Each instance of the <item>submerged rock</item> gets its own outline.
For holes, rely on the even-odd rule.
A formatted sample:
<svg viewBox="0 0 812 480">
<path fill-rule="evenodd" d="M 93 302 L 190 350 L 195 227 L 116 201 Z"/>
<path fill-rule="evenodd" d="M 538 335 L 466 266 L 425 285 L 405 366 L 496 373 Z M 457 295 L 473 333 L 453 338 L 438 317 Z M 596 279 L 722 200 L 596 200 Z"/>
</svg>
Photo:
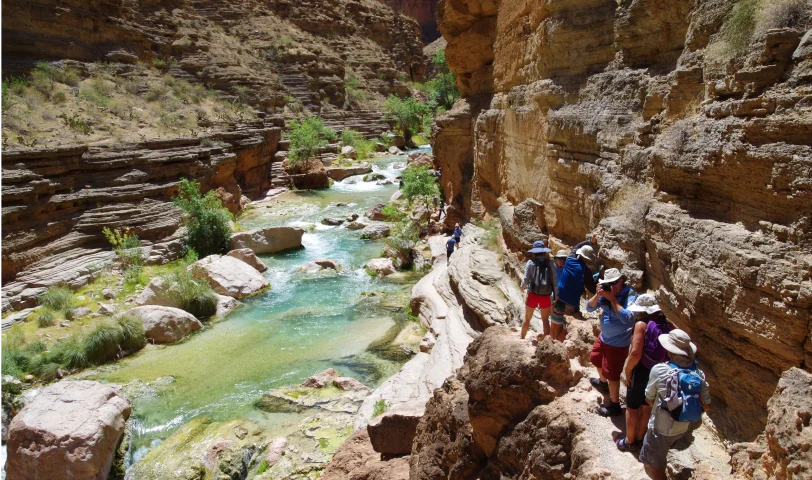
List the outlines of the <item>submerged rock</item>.
<svg viewBox="0 0 812 480">
<path fill-rule="evenodd" d="M 235 250 L 243 248 L 250 248 L 255 254 L 275 253 L 280 251 L 302 247 L 302 236 L 305 230 L 297 227 L 285 226 L 277 226 L 243 232 L 238 232 L 233 234 L 231 240 L 231 249 Z"/>
<path fill-rule="evenodd" d="M 8 457 L 5 467 L 8 478 L 22 480 L 75 478 L 92 479 L 106 479 L 110 471 L 116 448 L 124 432 L 125 423 L 131 412 L 130 402 L 118 394 L 121 388 L 117 385 L 86 381 L 61 381 L 46 387 L 11 420 L 7 448 Z"/>
<path fill-rule="evenodd" d="M 340 376 L 339 372 L 331 368 L 310 377 L 301 384 L 305 387 L 318 388 L 322 388 L 332 383 L 332 380 Z"/>
<path fill-rule="evenodd" d="M 332 226 L 337 226 L 343 224 L 345 221 L 345 219 L 341 218 L 327 217 L 329 218 L 324 218 L 321 222 L 322 224 Z"/>
<path fill-rule="evenodd" d="M 346 229 L 347 228 L 351 230 L 359 230 L 365 228 L 367 225 L 363 223 L 356 221 L 352 221 L 346 225 Z"/>
<path fill-rule="evenodd" d="M 153 305 L 137 307 L 129 310 L 124 315 L 133 315 L 141 319 L 147 338 L 156 343 L 172 343 L 177 341 L 189 334 L 202 328 L 201 322 L 191 314 L 183 310 L 176 308 Z"/>
<path fill-rule="evenodd" d="M 371 182 L 380 180 L 384 180 L 387 178 L 384 174 L 375 172 L 377 173 L 371 173 L 364 176 L 363 179 L 364 182 Z"/>
<path fill-rule="evenodd" d="M 216 293 L 236 298 L 243 298 L 254 294 L 269 286 L 269 282 L 252 266 L 236 258 L 229 256 L 212 255 L 196 262 L 190 266 L 196 278 L 207 280 Z"/>
</svg>

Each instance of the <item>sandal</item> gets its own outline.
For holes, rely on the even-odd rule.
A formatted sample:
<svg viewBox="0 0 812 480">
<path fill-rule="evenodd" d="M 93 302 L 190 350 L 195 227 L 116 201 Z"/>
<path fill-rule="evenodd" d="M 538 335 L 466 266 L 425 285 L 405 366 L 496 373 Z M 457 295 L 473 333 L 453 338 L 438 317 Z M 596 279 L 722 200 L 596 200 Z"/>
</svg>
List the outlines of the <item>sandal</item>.
<svg viewBox="0 0 812 480">
<path fill-rule="evenodd" d="M 616 441 L 616 445 L 619 451 L 626 452 L 637 449 L 636 446 L 636 442 L 635 442 L 631 444 L 627 443 L 625 437 L 621 438 Z"/>
</svg>

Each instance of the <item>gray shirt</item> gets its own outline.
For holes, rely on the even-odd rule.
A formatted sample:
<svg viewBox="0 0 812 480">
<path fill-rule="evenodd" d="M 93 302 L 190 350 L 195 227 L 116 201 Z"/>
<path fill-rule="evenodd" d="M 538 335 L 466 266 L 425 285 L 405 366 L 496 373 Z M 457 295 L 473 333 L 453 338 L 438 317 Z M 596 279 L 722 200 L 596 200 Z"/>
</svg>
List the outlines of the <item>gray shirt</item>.
<svg viewBox="0 0 812 480">
<path fill-rule="evenodd" d="M 683 434 L 689 429 L 690 422 L 681 422 L 673 420 L 669 412 L 659 406 L 660 400 L 665 398 L 666 394 L 666 385 L 667 379 L 672 369 L 668 363 L 661 363 L 654 366 L 651 371 L 648 384 L 646 388 L 646 399 L 650 401 L 654 401 L 654 405 L 652 409 L 652 414 L 649 420 L 649 428 L 654 429 L 658 434 L 666 436 L 673 436 Z M 700 398 L 702 403 L 706 405 L 710 405 L 711 401 L 709 386 L 705 378 L 704 372 L 697 368 L 696 372 L 702 380 L 700 391 Z"/>
<path fill-rule="evenodd" d="M 553 290 L 557 299 L 558 291 L 558 285 L 556 269 L 556 265 L 552 259 L 547 259 L 551 272 L 551 277 Z M 521 284 L 521 289 L 529 288 L 530 282 L 530 276 L 534 261 L 529 259 L 526 266 L 523 280 Z"/>
</svg>

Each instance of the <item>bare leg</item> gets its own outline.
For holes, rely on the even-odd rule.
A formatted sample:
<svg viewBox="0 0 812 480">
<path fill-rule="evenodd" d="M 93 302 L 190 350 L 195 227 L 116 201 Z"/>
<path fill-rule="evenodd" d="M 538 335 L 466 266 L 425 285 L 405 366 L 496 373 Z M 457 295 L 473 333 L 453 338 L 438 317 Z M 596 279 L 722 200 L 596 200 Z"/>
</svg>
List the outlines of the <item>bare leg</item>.
<svg viewBox="0 0 812 480">
<path fill-rule="evenodd" d="M 543 326 L 543 332 L 545 336 L 550 335 L 551 329 L 549 319 L 552 311 L 552 307 L 547 307 L 545 308 L 540 308 L 541 317 Z"/>
<path fill-rule="evenodd" d="M 568 331 L 568 330 L 565 325 L 560 325 L 560 331 L 558 335 L 559 336 L 553 337 L 560 342 L 563 342 L 566 338 Z"/>
<path fill-rule="evenodd" d="M 651 479 L 652 480 L 667 480 L 666 473 L 666 469 L 659 469 L 645 463 L 645 470 Z"/>
<path fill-rule="evenodd" d="M 550 332 L 550 336 L 554 339 L 559 339 L 563 330 L 563 325 L 553 322 L 551 323 Z"/>
<path fill-rule="evenodd" d="M 528 330 L 530 325 L 530 322 L 534 313 L 535 309 L 530 307 L 525 306 L 525 318 L 521 330 L 521 339 L 525 339 Z"/>
<path fill-rule="evenodd" d="M 620 381 L 613 381 L 609 380 L 608 382 L 610 393 L 610 398 L 611 402 L 615 403 L 619 403 L 619 397 Z"/>
<path fill-rule="evenodd" d="M 627 407 L 626 412 L 626 442 L 630 445 L 642 437 L 637 437 L 638 428 L 638 424 L 640 420 L 640 409 L 633 409 Z"/>
<path fill-rule="evenodd" d="M 639 420 L 637 430 L 636 439 L 641 440 L 645 437 L 652 408 L 652 407 L 646 404 L 641 406 L 639 410 L 640 412 Z M 627 426 L 627 433 L 628 431 L 628 424 Z"/>
</svg>

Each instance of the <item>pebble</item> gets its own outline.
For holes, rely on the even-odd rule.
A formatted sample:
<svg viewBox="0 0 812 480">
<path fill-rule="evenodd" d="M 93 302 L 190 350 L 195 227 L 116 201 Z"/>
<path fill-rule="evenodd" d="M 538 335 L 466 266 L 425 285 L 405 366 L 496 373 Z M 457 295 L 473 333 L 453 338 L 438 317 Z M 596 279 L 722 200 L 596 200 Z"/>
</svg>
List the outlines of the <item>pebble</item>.
<svg viewBox="0 0 812 480">
<path fill-rule="evenodd" d="M 70 323 L 68 322 L 61 322 L 60 325 L 62 327 L 69 327 L 70 325 Z"/>
</svg>

